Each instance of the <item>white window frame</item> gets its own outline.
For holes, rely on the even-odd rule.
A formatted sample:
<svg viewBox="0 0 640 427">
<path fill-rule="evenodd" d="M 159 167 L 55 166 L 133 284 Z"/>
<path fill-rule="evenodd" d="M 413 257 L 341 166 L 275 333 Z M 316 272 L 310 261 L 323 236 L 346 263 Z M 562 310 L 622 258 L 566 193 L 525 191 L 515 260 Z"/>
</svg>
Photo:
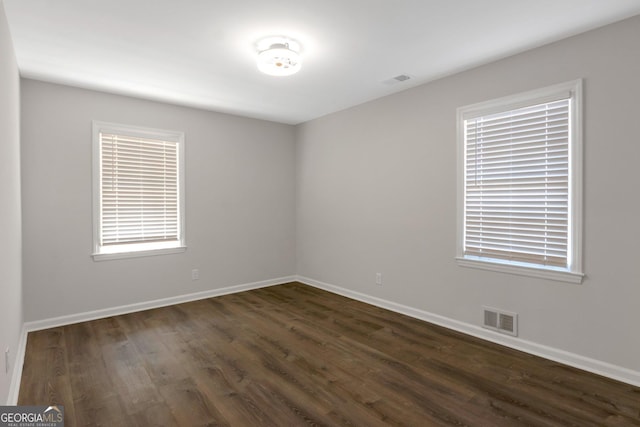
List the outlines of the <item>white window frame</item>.
<svg viewBox="0 0 640 427">
<path fill-rule="evenodd" d="M 159 255 L 184 252 L 186 248 L 185 229 L 185 160 L 184 132 L 148 128 L 123 124 L 105 122 L 93 120 L 92 125 L 93 165 L 93 250 L 92 257 L 96 261 Z M 177 242 L 148 242 L 101 246 L 101 156 L 100 133 L 107 133 L 176 142 L 178 146 L 178 228 L 179 238 Z"/>
<path fill-rule="evenodd" d="M 458 108 L 457 113 L 457 243 L 456 259 L 459 266 L 575 283 L 581 283 L 584 275 L 582 265 L 583 203 L 583 160 L 582 79 L 576 80 L 518 94 Z M 570 103 L 569 172 L 568 249 L 567 256 L 568 264 L 567 268 L 554 267 L 488 258 L 471 257 L 464 254 L 466 205 L 465 182 L 465 120 L 472 118 L 518 109 L 551 101 L 564 93 L 570 93 Z"/>
</svg>

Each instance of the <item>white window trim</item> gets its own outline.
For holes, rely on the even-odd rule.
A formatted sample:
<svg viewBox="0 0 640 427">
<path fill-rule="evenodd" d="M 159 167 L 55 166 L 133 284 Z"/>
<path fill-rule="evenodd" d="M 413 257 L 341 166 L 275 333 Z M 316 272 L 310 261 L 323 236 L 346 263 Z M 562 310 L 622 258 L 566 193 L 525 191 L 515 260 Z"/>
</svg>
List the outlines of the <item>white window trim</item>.
<svg viewBox="0 0 640 427">
<path fill-rule="evenodd" d="M 460 266 L 573 283 L 581 283 L 584 276 L 582 262 L 583 206 L 583 129 L 582 100 L 583 82 L 581 78 L 576 80 L 518 94 L 457 108 L 457 238 L 456 261 Z M 568 92 L 572 93 L 571 111 L 573 119 L 571 125 L 571 139 L 569 157 L 569 235 L 570 247 L 568 257 L 569 266 L 565 269 L 474 257 L 464 256 L 465 198 L 465 187 L 464 176 L 465 160 L 464 120 L 477 116 L 485 115 L 546 102 L 559 95 Z"/>
<path fill-rule="evenodd" d="M 91 255 L 95 261 L 152 256 L 184 252 L 186 248 L 185 227 L 185 161 L 184 132 L 165 130 L 98 121 L 94 120 L 92 124 L 92 136 L 93 160 L 92 164 L 93 184 L 93 251 Z M 113 246 L 106 250 L 100 247 L 100 167 L 101 162 L 100 153 L 100 139 L 99 134 L 102 132 L 109 132 L 117 134 L 125 134 L 131 136 L 160 139 L 178 142 L 178 177 L 180 241 L 176 244 L 156 243 L 136 243 Z"/>
</svg>

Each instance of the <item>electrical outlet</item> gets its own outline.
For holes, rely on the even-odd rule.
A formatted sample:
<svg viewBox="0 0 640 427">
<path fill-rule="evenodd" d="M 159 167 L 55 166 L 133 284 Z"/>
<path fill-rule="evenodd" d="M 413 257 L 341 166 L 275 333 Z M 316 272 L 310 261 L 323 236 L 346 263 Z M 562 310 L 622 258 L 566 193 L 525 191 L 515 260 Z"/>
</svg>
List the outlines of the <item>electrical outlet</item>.
<svg viewBox="0 0 640 427">
<path fill-rule="evenodd" d="M 192 269 L 191 276 L 193 281 L 198 280 L 199 280 L 199 270 L 197 269 Z"/>
<path fill-rule="evenodd" d="M 9 356 L 10 350 L 8 347 L 5 351 L 5 373 L 8 373 L 9 371 Z"/>
<path fill-rule="evenodd" d="M 382 273 L 376 273 L 376 277 L 375 281 L 376 285 L 381 286 L 382 286 Z"/>
</svg>

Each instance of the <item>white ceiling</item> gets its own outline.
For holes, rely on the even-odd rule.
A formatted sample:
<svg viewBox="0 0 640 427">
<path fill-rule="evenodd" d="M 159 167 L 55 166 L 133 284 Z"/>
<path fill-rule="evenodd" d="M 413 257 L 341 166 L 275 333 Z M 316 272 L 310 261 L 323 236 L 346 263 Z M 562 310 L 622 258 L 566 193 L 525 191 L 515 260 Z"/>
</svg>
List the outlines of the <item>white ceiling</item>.
<svg viewBox="0 0 640 427">
<path fill-rule="evenodd" d="M 640 0 L 215 0 L 3 0 L 21 74 L 26 77 L 292 124 L 300 123 L 503 57 L 639 14 Z M 288 77 L 269 77 L 258 72 L 255 63 L 257 39 L 275 35 L 284 35 L 299 40 L 303 46 L 303 68 L 298 74 Z M 390 85 L 387 81 L 400 74 L 411 75 L 411 80 Z"/>
</svg>

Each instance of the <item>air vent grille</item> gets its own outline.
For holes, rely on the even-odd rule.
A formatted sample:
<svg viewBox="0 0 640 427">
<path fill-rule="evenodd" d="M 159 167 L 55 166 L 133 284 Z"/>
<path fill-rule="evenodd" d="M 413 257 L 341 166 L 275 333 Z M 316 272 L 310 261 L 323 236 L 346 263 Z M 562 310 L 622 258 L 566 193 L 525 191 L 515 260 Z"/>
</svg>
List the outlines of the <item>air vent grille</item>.
<svg viewBox="0 0 640 427">
<path fill-rule="evenodd" d="M 394 77 L 388 79 L 382 82 L 383 83 L 387 85 L 393 85 L 395 84 L 404 82 L 412 78 L 411 77 L 411 76 L 405 74 L 401 74 Z"/>
<path fill-rule="evenodd" d="M 496 312 L 485 310 L 484 313 L 484 325 L 487 326 L 494 328 L 498 328 L 498 316 Z"/>
<path fill-rule="evenodd" d="M 517 314 L 488 307 L 483 307 L 484 311 L 484 321 L 483 326 L 488 329 L 507 334 L 517 336 Z"/>
<path fill-rule="evenodd" d="M 506 332 L 513 333 L 514 331 L 514 318 L 512 315 L 508 315 L 501 313 L 499 315 L 499 325 L 500 329 L 505 331 Z"/>
<path fill-rule="evenodd" d="M 393 78 L 399 82 L 402 82 L 410 79 L 410 76 L 402 74 L 400 75 L 396 76 Z"/>
</svg>

